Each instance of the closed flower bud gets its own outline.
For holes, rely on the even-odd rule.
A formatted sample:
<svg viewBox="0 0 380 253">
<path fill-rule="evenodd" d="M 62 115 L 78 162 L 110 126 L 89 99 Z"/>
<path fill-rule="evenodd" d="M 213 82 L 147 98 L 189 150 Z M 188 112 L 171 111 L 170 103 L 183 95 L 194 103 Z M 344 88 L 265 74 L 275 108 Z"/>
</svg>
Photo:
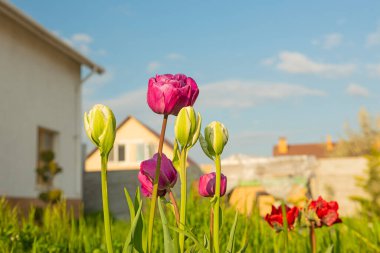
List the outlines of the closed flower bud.
<svg viewBox="0 0 380 253">
<path fill-rule="evenodd" d="M 215 171 L 211 173 L 207 174 L 201 176 L 199 180 L 199 185 L 198 190 L 200 195 L 204 197 L 213 197 L 215 194 L 216 174 Z M 220 196 L 224 196 L 226 192 L 227 182 L 227 177 L 222 174 L 221 175 Z"/>
<path fill-rule="evenodd" d="M 213 121 L 205 128 L 204 135 L 205 133 L 204 139 L 201 135 L 200 139 L 200 143 L 202 148 L 206 155 L 212 159 L 215 155 L 219 155 L 222 154 L 224 147 L 228 141 L 228 131 L 223 124 L 217 121 Z"/>
<path fill-rule="evenodd" d="M 100 152 L 102 156 L 104 155 L 108 156 L 108 155 L 112 148 L 114 143 L 115 137 L 116 121 L 112 110 L 106 106 L 99 104 L 97 104 L 90 110 L 88 114 L 85 111 L 84 118 L 84 125 L 86 133 L 90 140 L 98 147 Z"/>
<path fill-rule="evenodd" d="M 193 146 L 197 141 L 199 137 L 202 119 L 200 114 L 197 115 L 192 107 L 188 106 L 181 109 L 176 119 L 175 124 L 175 137 L 179 144 L 183 148 L 188 148 Z"/>
</svg>

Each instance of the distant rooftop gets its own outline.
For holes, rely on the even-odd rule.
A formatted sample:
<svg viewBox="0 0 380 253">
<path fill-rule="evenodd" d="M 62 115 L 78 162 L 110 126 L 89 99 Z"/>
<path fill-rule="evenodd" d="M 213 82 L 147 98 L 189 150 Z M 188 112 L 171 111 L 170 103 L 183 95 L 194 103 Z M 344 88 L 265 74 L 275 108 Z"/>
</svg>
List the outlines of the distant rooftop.
<svg viewBox="0 0 380 253">
<path fill-rule="evenodd" d="M 273 156 L 284 156 L 305 155 L 314 156 L 317 158 L 322 158 L 330 156 L 336 145 L 336 143 L 332 142 L 330 137 L 328 136 L 325 143 L 318 143 L 296 144 L 288 144 L 286 138 L 282 137 L 279 138 L 278 144 L 273 147 Z"/>
</svg>

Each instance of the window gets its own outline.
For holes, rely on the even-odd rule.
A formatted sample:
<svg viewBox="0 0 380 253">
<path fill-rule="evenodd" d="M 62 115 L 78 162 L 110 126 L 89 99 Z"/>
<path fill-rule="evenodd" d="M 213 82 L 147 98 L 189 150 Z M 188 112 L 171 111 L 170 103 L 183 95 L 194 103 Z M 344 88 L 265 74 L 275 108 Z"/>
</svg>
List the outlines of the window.
<svg viewBox="0 0 380 253">
<path fill-rule="evenodd" d="M 125 145 L 123 144 L 119 144 L 118 147 L 118 161 L 125 161 Z"/>
<path fill-rule="evenodd" d="M 112 148 L 109 154 L 109 161 L 112 161 L 110 162 L 114 161 L 114 149 Z"/>
<path fill-rule="evenodd" d="M 147 147 L 146 159 L 148 159 L 152 157 L 153 157 L 153 156 L 157 151 L 157 145 L 152 143 L 148 144 L 147 143 L 146 149 Z"/>
<path fill-rule="evenodd" d="M 58 132 L 44 128 L 40 127 L 38 129 L 38 137 L 37 158 L 36 166 L 38 168 L 45 165 L 46 161 L 44 162 L 48 157 L 46 157 L 47 155 L 53 158 L 51 159 L 54 159 L 57 155 L 56 149 L 57 143 Z M 37 172 L 37 184 L 41 184 L 43 181 L 40 175 Z M 47 152 L 51 152 L 48 155 Z"/>
<path fill-rule="evenodd" d="M 136 161 L 142 161 L 146 158 L 145 155 L 145 147 L 144 143 L 140 143 L 136 144 Z"/>
</svg>

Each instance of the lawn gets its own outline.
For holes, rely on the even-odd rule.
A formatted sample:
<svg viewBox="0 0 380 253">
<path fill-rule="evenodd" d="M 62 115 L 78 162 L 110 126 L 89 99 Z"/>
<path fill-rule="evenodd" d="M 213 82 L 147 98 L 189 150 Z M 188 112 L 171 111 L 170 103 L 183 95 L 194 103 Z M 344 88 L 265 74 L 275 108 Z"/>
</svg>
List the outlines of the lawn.
<svg viewBox="0 0 380 253">
<path fill-rule="evenodd" d="M 0 202 L 0 252 L 42 252 L 106 252 L 102 214 L 86 215 L 78 219 L 74 219 L 71 211 L 66 211 L 66 207 L 64 202 L 45 209 L 41 212 L 33 209 L 27 218 L 20 218 L 17 213 L 19 209 L 10 207 L 3 198 Z M 370 221 L 362 217 L 343 218 L 343 223 L 328 227 L 324 227 L 316 230 L 317 238 L 317 244 L 319 252 L 380 252 L 380 223 L 378 219 Z M 255 214 L 248 217 L 238 215 L 238 224 L 236 230 L 236 239 L 234 252 L 238 252 L 245 247 L 245 252 L 281 252 L 283 243 L 283 233 L 276 233 L 266 222 L 263 218 Z M 203 242 L 204 234 L 208 234 L 209 214 L 209 201 L 191 196 L 188 207 L 188 223 L 191 230 L 198 240 Z M 297 228 L 289 233 L 289 252 L 310 252 L 307 229 Z M 112 225 L 113 245 L 116 252 L 122 252 L 122 248 L 129 229 L 128 221 L 113 220 Z M 221 233 L 221 249 L 225 248 L 228 241 L 229 232 L 234 220 L 235 212 L 233 208 L 226 205 L 224 209 Z M 163 234 L 160 220 L 156 219 L 153 242 L 154 252 L 163 252 Z M 174 218 L 168 215 L 170 223 L 174 225 Z M 190 247 L 193 241 L 187 238 L 186 243 Z M 171 213 L 169 209 L 166 213 Z"/>
</svg>

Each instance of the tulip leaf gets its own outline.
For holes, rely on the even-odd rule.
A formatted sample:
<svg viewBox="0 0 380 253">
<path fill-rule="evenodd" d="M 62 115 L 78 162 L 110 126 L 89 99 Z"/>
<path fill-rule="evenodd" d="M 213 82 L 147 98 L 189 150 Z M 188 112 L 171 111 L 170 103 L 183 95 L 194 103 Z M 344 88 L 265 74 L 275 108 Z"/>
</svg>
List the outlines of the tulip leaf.
<svg viewBox="0 0 380 253">
<path fill-rule="evenodd" d="M 202 135 L 201 133 L 199 136 L 199 142 L 203 151 L 206 155 L 207 156 L 212 160 L 214 160 L 213 156 L 211 154 L 208 149 L 208 144 L 205 139 Z"/>
<path fill-rule="evenodd" d="M 192 137 L 192 140 L 191 144 L 189 148 L 193 147 L 195 145 L 199 138 L 201 127 L 202 118 L 200 113 L 198 111 L 197 124 L 197 125 Z"/>
<path fill-rule="evenodd" d="M 125 195 L 129 210 L 130 215 L 130 219 L 131 223 L 132 223 L 135 217 L 135 208 L 134 203 L 133 203 L 129 193 L 127 189 L 125 188 L 127 187 L 124 187 L 124 191 Z"/>
<path fill-rule="evenodd" d="M 170 234 L 170 232 L 168 226 L 168 222 L 165 215 L 162 205 L 162 201 L 160 198 L 158 201 L 158 207 L 161 219 L 163 229 L 164 237 L 164 243 L 165 247 L 164 252 L 167 253 L 172 253 L 177 252 L 179 251 L 175 249 L 175 243 Z"/>
<path fill-rule="evenodd" d="M 194 242 L 198 249 L 199 249 L 198 252 L 207 252 L 207 249 L 201 244 L 193 233 L 189 229 L 185 227 L 185 230 L 180 229 L 176 227 L 168 225 L 168 228 L 179 233 L 183 234 Z"/>
<path fill-rule="evenodd" d="M 174 143 L 173 157 L 172 162 L 173 165 L 176 170 L 179 171 L 180 158 L 180 154 L 179 152 L 177 140 L 175 140 Z"/>
<path fill-rule="evenodd" d="M 334 248 L 334 244 L 332 244 L 326 249 L 325 253 L 332 253 Z"/>
<path fill-rule="evenodd" d="M 140 231 L 139 230 L 143 227 L 139 225 L 139 221 L 141 221 L 142 201 L 140 201 L 138 211 L 137 209 L 136 215 L 132 223 L 131 222 L 131 227 L 125 242 L 123 249 L 123 253 L 133 253 L 135 249 L 139 252 L 143 252 L 141 246 L 136 243 L 135 243 L 140 236 L 138 235 Z"/>
<path fill-rule="evenodd" d="M 236 210 L 236 212 L 233 225 L 232 226 L 230 231 L 230 235 L 226 250 L 226 253 L 232 253 L 234 248 L 235 240 L 235 235 L 236 229 L 238 218 L 238 213 Z"/>
</svg>

